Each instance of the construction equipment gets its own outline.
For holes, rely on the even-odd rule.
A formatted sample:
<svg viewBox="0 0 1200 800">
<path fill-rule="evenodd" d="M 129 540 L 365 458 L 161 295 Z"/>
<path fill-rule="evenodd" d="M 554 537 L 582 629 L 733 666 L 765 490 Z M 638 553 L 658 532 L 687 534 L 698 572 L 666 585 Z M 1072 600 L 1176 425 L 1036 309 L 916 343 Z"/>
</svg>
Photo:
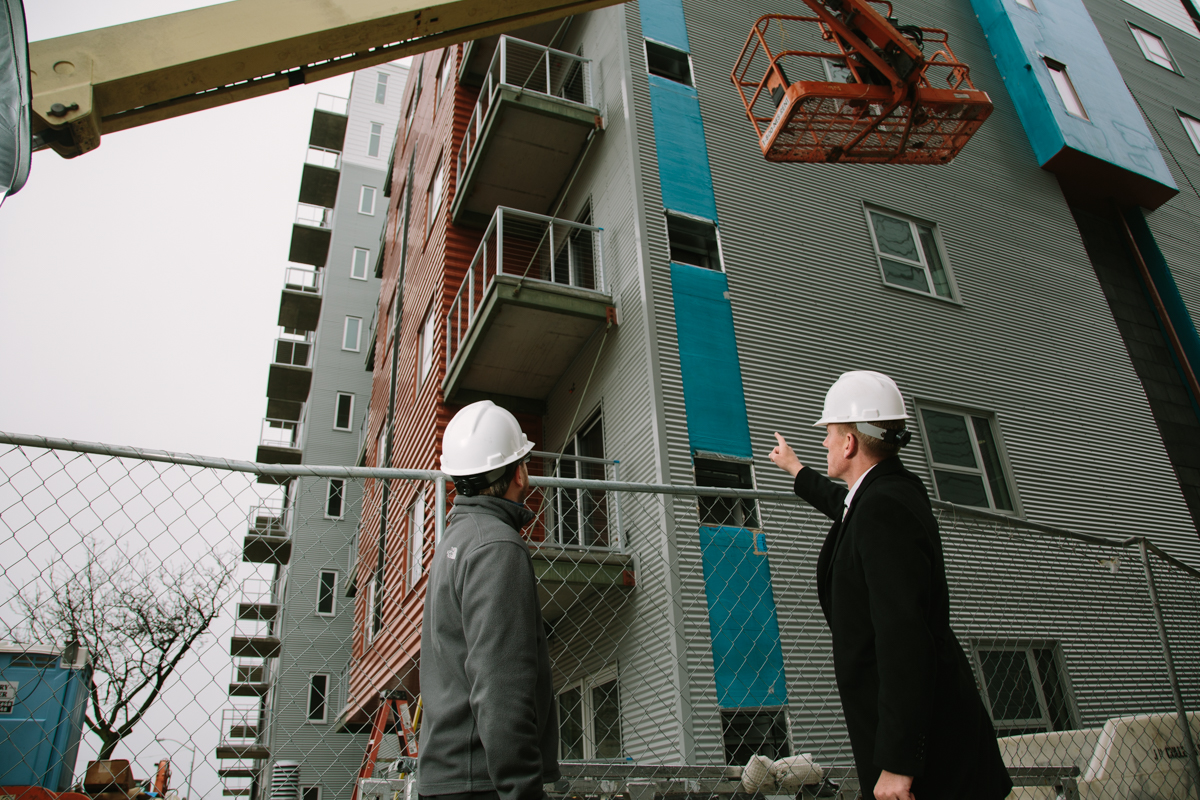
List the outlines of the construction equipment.
<svg viewBox="0 0 1200 800">
<path fill-rule="evenodd" d="M 402 760 L 406 760 L 408 766 L 399 770 L 403 773 L 412 773 L 415 769 L 415 760 L 418 754 L 418 745 L 416 734 L 420 724 L 421 704 L 419 696 L 415 718 L 410 713 L 407 692 L 401 689 L 380 692 L 381 701 L 375 713 L 367 748 L 357 777 L 352 795 L 352 800 L 360 800 L 360 780 L 368 780 L 373 777 L 384 735 L 388 732 L 388 727 L 394 724 L 398 735 Z M 395 722 L 391 719 L 394 712 Z"/>
<path fill-rule="evenodd" d="M 764 15 L 755 24 L 731 74 L 766 159 L 777 162 L 943 164 L 954 158 L 991 113 L 993 106 L 986 93 L 976 89 L 969 78 L 969 67 L 954 56 L 945 30 L 900 24 L 887 0 L 803 0 L 813 10 L 813 16 Z"/>
</svg>

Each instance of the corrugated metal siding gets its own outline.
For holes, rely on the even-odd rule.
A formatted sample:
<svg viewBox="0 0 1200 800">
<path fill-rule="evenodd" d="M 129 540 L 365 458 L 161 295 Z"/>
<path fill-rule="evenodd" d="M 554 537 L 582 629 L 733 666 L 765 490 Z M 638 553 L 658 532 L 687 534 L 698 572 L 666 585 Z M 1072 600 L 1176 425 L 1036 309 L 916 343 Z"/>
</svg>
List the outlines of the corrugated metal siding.
<svg viewBox="0 0 1200 800">
<path fill-rule="evenodd" d="M 1136 8 L 1143 12 L 1169 24 L 1177 29 L 1190 35 L 1195 38 L 1200 38 L 1200 31 L 1197 30 L 1197 26 L 1180 0 L 1124 0 L 1127 4 Z"/>
<path fill-rule="evenodd" d="M 349 107 L 349 118 L 342 160 L 378 170 L 386 170 L 392 144 L 405 107 L 402 103 L 407 97 L 408 67 L 393 63 L 387 63 L 355 73 Z M 383 127 L 378 156 L 368 156 L 370 122 L 382 123 Z M 375 104 L 375 92 L 377 76 L 382 71 L 390 76 L 384 104 Z"/>
</svg>

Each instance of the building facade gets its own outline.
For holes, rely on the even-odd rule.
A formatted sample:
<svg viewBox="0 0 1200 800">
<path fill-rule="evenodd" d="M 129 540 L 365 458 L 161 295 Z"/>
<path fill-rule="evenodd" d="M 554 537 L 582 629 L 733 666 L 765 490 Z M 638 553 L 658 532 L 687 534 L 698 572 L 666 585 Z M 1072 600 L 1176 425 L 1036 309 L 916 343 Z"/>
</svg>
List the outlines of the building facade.
<svg viewBox="0 0 1200 800">
<path fill-rule="evenodd" d="M 267 409 L 256 459 L 263 463 L 338 465 L 356 464 L 372 385 L 366 359 L 380 283 L 378 272 L 387 201 L 385 180 L 408 67 L 386 64 L 354 73 L 348 99 L 321 95 L 314 111 L 278 316 L 280 330 L 268 376 Z M 354 606 L 347 598 L 350 546 L 357 536 L 361 500 L 351 480 L 295 479 L 280 487 L 278 501 L 252 509 L 242 559 L 255 565 L 244 586 L 231 653 L 236 658 L 229 692 L 234 699 L 222 725 L 225 791 L 265 798 L 279 779 L 297 783 L 303 800 L 349 798 L 366 737 L 329 733 L 343 694 Z"/>
<path fill-rule="evenodd" d="M 1188 370 L 1199 363 L 1200 265 L 1196 259 L 1200 214 L 1200 30 L 1187 0 L 955 0 L 894 4 L 901 21 L 943 29 L 995 110 L 954 161 L 940 167 L 766 162 L 729 74 L 757 17 L 767 13 L 807 14 L 804 4 L 646 0 L 426 54 L 414 60 L 393 161 L 370 403 L 361 464 L 434 469 L 445 423 L 462 404 L 487 397 L 513 410 L 538 448 L 571 457 L 536 467 L 574 476 L 618 459 L 624 481 L 787 490 L 790 481 L 765 458 L 780 430 L 806 463 L 822 463 L 821 436 L 811 429 L 828 386 L 845 370 L 874 368 L 894 377 L 904 392 L 915 435 L 903 458 L 939 500 L 998 513 L 1020 522 L 1150 540 L 1189 564 L 1200 564 L 1197 446 L 1200 417 Z M 805 710 L 809 664 L 829 648 L 805 564 L 758 550 L 760 532 L 790 543 L 813 540 L 816 522 L 796 518 L 772 525 L 754 504 L 662 503 L 622 528 L 607 500 L 541 495 L 542 515 L 529 534 L 558 670 L 562 756 L 697 764 L 735 762 L 747 751 L 802 752 L 797 719 L 814 729 L 838 730 L 837 709 Z M 373 481 L 365 487 L 357 558 L 351 675 L 339 727 L 368 725 L 384 688 L 417 693 L 424 577 L 434 547 L 433 491 L 419 484 Z M 942 520 L 957 586 L 998 585 L 992 601 L 965 602 L 955 621 L 985 682 L 997 652 L 1047 653 L 1080 691 L 1057 723 L 1044 686 L 1045 725 L 1075 727 L 1164 702 L 1130 690 L 1125 705 L 1090 701 L 1084 688 L 1111 668 L 1077 632 L 1102 620 L 1057 610 L 1020 579 L 1023 557 L 1056 565 L 1054 548 L 997 553 L 952 519 Z M 750 648 L 721 636 L 723 620 L 763 619 L 767 637 Z M 1044 611 L 1053 642 L 1035 642 L 1001 607 Z M 730 573 L 760 590 L 727 596 Z M 1137 663 L 1145 628 L 1119 651 Z M 1079 575 L 1090 592 L 1102 577 Z"/>
</svg>

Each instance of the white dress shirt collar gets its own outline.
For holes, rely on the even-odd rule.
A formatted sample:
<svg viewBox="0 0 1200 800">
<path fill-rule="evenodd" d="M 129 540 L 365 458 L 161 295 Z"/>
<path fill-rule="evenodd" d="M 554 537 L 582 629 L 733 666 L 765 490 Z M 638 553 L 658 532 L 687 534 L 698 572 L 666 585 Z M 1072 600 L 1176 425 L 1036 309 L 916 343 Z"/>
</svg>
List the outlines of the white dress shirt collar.
<svg viewBox="0 0 1200 800">
<path fill-rule="evenodd" d="M 844 502 L 843 518 L 844 518 L 846 509 L 848 510 L 857 491 L 865 478 L 876 465 L 874 465 L 866 470 L 850 488 Z"/>
</svg>

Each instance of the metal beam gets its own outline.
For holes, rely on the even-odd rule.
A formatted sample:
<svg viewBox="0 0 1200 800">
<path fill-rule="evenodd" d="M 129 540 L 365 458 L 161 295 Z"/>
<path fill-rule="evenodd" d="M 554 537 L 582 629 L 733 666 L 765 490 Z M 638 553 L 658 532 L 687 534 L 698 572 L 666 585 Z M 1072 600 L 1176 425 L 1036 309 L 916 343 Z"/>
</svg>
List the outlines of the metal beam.
<svg viewBox="0 0 1200 800">
<path fill-rule="evenodd" d="M 440 3 L 418 0 L 237 0 L 227 3 L 31 43 L 29 49 L 32 78 L 35 146 L 51 147 L 66 158 L 97 148 L 103 134 L 282 90 L 434 49 L 616 4 L 620 0 L 454 0 Z"/>
</svg>

